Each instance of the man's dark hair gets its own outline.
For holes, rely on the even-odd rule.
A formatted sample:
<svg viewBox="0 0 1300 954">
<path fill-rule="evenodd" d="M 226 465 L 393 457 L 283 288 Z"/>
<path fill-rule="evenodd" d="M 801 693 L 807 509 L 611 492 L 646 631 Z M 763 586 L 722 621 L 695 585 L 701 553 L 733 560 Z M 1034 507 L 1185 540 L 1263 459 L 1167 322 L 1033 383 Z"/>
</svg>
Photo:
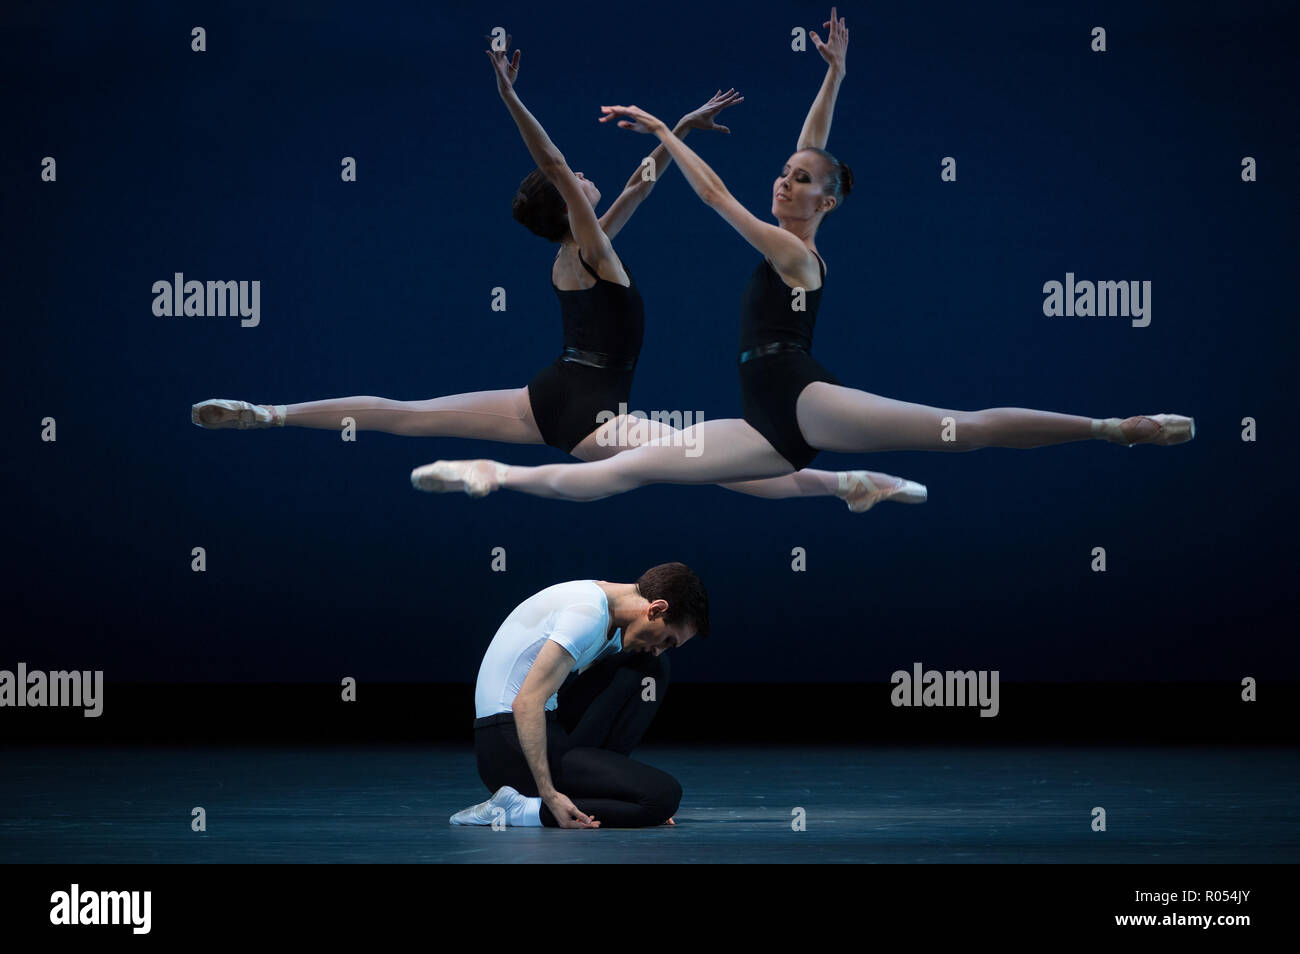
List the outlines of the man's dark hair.
<svg viewBox="0 0 1300 954">
<path fill-rule="evenodd" d="M 552 242 L 560 242 L 570 232 L 566 204 L 559 191 L 540 169 L 535 169 L 521 182 L 512 204 L 512 216 L 535 234 Z"/>
<path fill-rule="evenodd" d="M 675 625 L 689 622 L 694 624 L 697 637 L 706 638 L 709 632 L 709 620 L 708 597 L 704 585 L 692 570 L 683 563 L 673 562 L 655 566 L 645 571 L 636 583 L 641 596 L 651 602 L 660 599 L 666 600 L 669 607 L 664 617 L 666 624 Z"/>
</svg>

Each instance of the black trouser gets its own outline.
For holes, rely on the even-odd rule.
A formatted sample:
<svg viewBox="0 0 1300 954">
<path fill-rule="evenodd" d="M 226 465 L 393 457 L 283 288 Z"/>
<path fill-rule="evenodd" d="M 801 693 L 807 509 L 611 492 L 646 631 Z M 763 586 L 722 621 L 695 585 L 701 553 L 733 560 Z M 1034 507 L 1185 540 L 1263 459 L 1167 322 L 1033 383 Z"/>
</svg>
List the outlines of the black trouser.
<svg viewBox="0 0 1300 954">
<path fill-rule="evenodd" d="M 548 764 L 555 788 L 604 827 L 641 827 L 662 824 L 676 812 L 683 791 L 672 775 L 627 757 L 647 730 L 666 691 L 670 671 L 666 655 L 616 653 L 568 680 L 559 690 L 557 710 L 546 717 Z M 475 748 L 480 777 L 491 792 L 507 784 L 527 796 L 538 796 L 536 784 L 521 747 L 511 713 L 476 721 Z M 654 678 L 654 701 L 642 701 L 644 677 Z M 558 827 L 554 817 L 544 803 L 540 813 L 543 826 Z"/>
</svg>

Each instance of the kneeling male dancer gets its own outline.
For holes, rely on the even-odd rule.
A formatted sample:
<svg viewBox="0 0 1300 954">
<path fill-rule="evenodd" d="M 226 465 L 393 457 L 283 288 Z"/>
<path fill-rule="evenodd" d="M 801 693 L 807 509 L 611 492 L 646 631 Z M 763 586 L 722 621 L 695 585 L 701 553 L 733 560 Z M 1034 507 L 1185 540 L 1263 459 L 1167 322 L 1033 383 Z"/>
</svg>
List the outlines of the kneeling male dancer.
<svg viewBox="0 0 1300 954">
<path fill-rule="evenodd" d="M 490 825 L 498 807 L 507 825 L 575 828 L 656 826 L 670 820 L 681 799 L 681 786 L 671 775 L 628 757 L 652 721 L 666 688 L 670 669 L 664 652 L 708 633 L 708 595 L 697 576 L 682 563 L 667 563 L 648 569 L 635 584 L 585 580 L 554 584 L 519 604 L 498 629 L 480 667 L 476 688 L 475 748 L 479 775 L 493 797 L 450 817 L 453 825 Z M 653 693 L 642 681 L 653 677 Z"/>
</svg>

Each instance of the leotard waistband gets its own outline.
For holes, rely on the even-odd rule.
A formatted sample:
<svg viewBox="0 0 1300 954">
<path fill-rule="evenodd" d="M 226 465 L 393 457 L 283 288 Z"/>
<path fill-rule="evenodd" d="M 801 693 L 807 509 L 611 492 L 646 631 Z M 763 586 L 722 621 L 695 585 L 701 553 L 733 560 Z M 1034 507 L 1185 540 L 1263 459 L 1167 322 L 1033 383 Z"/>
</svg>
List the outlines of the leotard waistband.
<svg viewBox="0 0 1300 954">
<path fill-rule="evenodd" d="M 622 358 L 594 351 L 588 351 L 566 346 L 559 360 L 598 368 L 628 370 L 635 369 L 636 359 Z"/>
<path fill-rule="evenodd" d="M 741 352 L 738 359 L 738 363 L 745 363 L 756 358 L 782 352 L 795 352 L 810 354 L 807 348 L 800 344 L 791 342 L 772 342 Z"/>
</svg>

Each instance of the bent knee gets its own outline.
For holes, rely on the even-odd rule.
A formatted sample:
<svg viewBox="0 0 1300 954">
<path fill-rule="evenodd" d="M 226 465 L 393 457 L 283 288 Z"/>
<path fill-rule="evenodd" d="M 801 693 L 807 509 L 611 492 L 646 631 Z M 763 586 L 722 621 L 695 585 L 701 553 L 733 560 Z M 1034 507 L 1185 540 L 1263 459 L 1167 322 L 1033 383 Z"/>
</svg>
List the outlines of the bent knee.
<svg viewBox="0 0 1300 954">
<path fill-rule="evenodd" d="M 684 792 L 679 782 L 673 777 L 667 773 L 659 772 L 660 777 L 646 801 L 646 807 L 648 812 L 654 820 L 653 824 L 663 824 L 677 812 Z"/>
</svg>

